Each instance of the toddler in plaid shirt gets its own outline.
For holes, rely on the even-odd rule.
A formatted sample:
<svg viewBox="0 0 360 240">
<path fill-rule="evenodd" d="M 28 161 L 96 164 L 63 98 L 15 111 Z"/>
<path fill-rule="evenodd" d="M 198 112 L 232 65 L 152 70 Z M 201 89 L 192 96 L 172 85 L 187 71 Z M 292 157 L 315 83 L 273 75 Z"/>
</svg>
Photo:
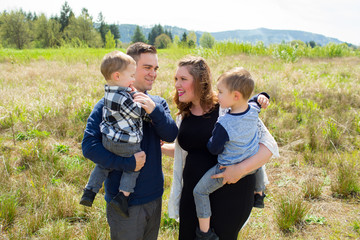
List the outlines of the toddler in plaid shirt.
<svg viewBox="0 0 360 240">
<path fill-rule="evenodd" d="M 142 127 L 142 120 L 148 120 L 149 118 L 145 111 L 141 106 L 141 104 L 133 101 L 132 92 L 131 87 L 135 80 L 136 63 L 132 57 L 119 51 L 114 51 L 105 55 L 101 64 L 101 72 L 106 79 L 103 115 L 103 120 L 100 125 L 100 129 L 102 133 L 102 143 L 106 149 L 122 157 L 129 157 L 141 151 L 140 144 L 143 136 Z M 134 190 L 136 184 L 136 180 L 140 172 L 133 172 L 123 171 L 119 188 L 119 193 L 114 197 L 110 203 L 119 214 L 125 217 L 129 217 L 128 210 L 128 197 Z M 97 164 L 91 174 L 88 182 L 85 188 L 80 204 L 87 206 L 91 206 L 95 197 L 109 173 L 113 169 L 107 169 Z"/>
</svg>

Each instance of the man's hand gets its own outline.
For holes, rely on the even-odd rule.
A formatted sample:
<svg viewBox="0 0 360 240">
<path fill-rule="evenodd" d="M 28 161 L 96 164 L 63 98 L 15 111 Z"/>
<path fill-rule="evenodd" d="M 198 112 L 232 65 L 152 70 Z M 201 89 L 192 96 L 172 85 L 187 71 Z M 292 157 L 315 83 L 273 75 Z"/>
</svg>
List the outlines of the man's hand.
<svg viewBox="0 0 360 240">
<path fill-rule="evenodd" d="M 144 151 L 140 151 L 142 152 L 138 152 L 134 154 L 134 155 L 136 162 L 136 166 L 134 170 L 134 171 L 138 171 L 144 166 L 146 159 L 146 155 Z"/>
<path fill-rule="evenodd" d="M 257 98 L 257 102 L 260 104 L 262 109 L 265 109 L 269 106 L 270 102 L 269 104 L 269 99 L 264 95 L 263 94 L 259 94 Z"/>
<path fill-rule="evenodd" d="M 146 113 L 150 114 L 155 108 L 155 104 L 149 96 L 141 92 L 138 92 L 133 95 L 134 99 L 134 102 L 139 102 L 146 112 Z"/>
</svg>

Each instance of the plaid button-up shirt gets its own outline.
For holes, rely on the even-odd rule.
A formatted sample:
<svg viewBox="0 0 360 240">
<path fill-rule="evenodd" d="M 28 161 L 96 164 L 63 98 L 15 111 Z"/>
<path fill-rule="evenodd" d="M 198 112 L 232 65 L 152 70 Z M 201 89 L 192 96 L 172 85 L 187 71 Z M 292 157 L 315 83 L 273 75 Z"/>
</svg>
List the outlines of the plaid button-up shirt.
<svg viewBox="0 0 360 240">
<path fill-rule="evenodd" d="M 143 134 L 142 129 L 142 125 L 143 117 L 145 121 L 149 121 L 149 117 L 139 103 L 134 102 L 131 93 L 131 88 L 128 88 L 116 86 L 111 86 L 105 85 L 105 92 L 103 112 L 102 116 L 103 120 L 100 125 L 100 129 L 102 133 L 106 135 L 106 137 L 115 142 L 139 143 L 142 139 Z"/>
</svg>

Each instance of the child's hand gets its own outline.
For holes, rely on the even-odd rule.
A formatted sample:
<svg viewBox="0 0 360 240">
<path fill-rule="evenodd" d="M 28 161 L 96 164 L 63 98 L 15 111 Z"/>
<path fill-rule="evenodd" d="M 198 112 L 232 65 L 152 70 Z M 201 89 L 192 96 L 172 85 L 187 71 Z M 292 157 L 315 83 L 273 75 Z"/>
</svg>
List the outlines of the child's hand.
<svg viewBox="0 0 360 240">
<path fill-rule="evenodd" d="M 133 92 L 137 92 L 137 90 L 132 84 L 128 86 L 133 90 L 131 90 L 131 94 Z"/>
<path fill-rule="evenodd" d="M 264 95 L 263 94 L 259 94 L 257 98 L 257 102 L 260 104 L 262 109 L 265 109 L 269 106 L 270 102 L 269 104 L 269 99 Z"/>
</svg>

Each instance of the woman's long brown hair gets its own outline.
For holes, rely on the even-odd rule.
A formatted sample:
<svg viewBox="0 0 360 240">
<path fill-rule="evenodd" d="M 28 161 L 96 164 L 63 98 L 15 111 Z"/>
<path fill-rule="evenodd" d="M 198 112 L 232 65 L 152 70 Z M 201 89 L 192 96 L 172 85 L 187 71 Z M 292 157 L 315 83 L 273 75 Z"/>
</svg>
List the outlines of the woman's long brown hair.
<svg viewBox="0 0 360 240">
<path fill-rule="evenodd" d="M 209 67 L 205 60 L 201 57 L 188 56 L 180 60 L 177 67 L 187 67 L 190 74 L 194 79 L 194 92 L 196 96 L 200 96 L 200 104 L 204 112 L 211 112 L 217 102 L 217 98 L 213 91 L 212 86 L 211 72 Z M 192 104 L 191 102 L 187 103 L 181 102 L 180 103 L 178 93 L 176 90 L 174 97 L 174 101 L 179 111 L 178 111 L 177 115 L 182 115 L 183 118 L 189 115 Z"/>
</svg>

